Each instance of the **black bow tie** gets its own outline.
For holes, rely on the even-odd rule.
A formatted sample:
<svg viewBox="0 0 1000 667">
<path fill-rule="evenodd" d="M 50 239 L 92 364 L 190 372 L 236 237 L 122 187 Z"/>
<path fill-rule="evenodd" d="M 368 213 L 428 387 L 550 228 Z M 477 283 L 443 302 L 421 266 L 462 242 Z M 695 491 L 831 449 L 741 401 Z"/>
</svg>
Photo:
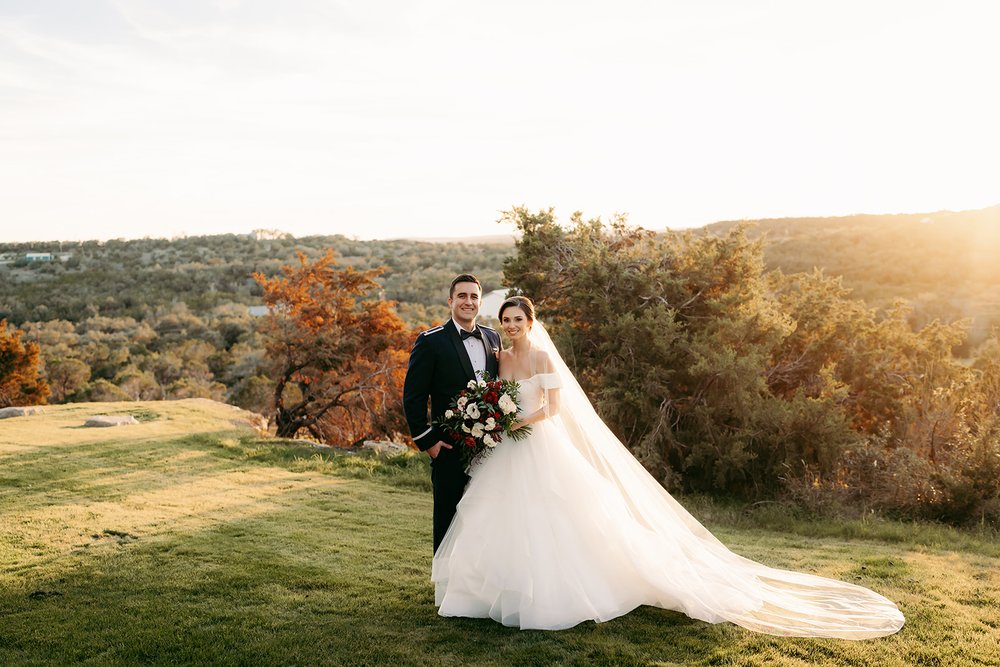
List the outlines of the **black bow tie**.
<svg viewBox="0 0 1000 667">
<path fill-rule="evenodd" d="M 461 337 L 463 341 L 470 337 L 474 337 L 482 341 L 482 332 L 477 328 L 470 332 L 463 329 L 460 331 Z"/>
</svg>

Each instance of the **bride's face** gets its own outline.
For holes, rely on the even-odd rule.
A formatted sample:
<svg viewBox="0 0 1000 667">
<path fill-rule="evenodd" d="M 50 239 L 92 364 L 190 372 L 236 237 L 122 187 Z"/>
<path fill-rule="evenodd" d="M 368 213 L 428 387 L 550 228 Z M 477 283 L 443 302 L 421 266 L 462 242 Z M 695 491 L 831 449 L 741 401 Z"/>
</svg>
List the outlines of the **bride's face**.
<svg viewBox="0 0 1000 667">
<path fill-rule="evenodd" d="M 531 324 L 527 317 L 525 312 L 518 306 L 512 306 L 505 309 L 502 315 L 501 326 L 509 338 L 513 341 L 526 335 L 530 329 Z"/>
</svg>

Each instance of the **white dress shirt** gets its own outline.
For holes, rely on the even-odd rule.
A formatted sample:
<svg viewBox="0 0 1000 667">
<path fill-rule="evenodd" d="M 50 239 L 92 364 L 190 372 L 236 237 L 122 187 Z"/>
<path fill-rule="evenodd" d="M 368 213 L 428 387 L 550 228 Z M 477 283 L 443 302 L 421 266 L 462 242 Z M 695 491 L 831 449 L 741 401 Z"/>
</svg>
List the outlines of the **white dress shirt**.
<svg viewBox="0 0 1000 667">
<path fill-rule="evenodd" d="M 486 368 L 487 359 L 485 334 L 480 330 L 483 340 L 472 337 L 464 338 L 463 343 L 467 351 L 473 368 L 476 373 L 477 379 L 480 379 Z M 453 319 L 452 321 L 460 333 L 464 330 L 459 323 Z"/>
</svg>

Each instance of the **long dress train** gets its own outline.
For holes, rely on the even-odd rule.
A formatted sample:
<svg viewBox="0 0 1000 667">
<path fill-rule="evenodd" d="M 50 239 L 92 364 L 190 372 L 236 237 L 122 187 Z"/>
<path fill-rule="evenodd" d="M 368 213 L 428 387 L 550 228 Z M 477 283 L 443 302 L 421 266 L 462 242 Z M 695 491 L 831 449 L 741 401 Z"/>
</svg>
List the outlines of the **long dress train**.
<svg viewBox="0 0 1000 667">
<path fill-rule="evenodd" d="M 729 621 L 755 631 L 778 635 L 863 639 L 893 634 L 905 621 L 894 603 L 875 592 L 856 585 L 812 575 L 771 568 L 732 553 L 686 511 L 656 482 L 602 423 L 560 359 L 555 371 L 521 380 L 520 409 L 525 414 L 545 405 L 547 392 L 558 388 L 562 392 L 560 413 L 533 425 L 532 434 L 520 442 L 502 441 L 485 461 L 470 470 L 471 478 L 454 519 L 433 559 L 432 575 L 440 615 L 488 618 L 523 629 L 565 629 L 586 620 L 607 621 L 644 604 L 674 610 L 707 622 Z M 534 343 L 558 357 L 543 328 Z"/>
</svg>

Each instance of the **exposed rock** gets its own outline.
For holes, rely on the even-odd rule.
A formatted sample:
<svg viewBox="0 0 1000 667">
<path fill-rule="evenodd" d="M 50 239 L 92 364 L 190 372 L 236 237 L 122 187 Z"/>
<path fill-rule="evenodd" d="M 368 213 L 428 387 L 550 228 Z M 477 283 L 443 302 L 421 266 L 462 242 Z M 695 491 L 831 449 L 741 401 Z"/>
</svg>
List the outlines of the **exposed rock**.
<svg viewBox="0 0 1000 667">
<path fill-rule="evenodd" d="M 4 419 L 8 418 L 42 413 L 43 409 L 39 406 L 26 406 L 24 407 L 11 407 L 0 409 L 0 419 Z"/>
<path fill-rule="evenodd" d="M 410 448 L 405 445 L 389 441 L 379 441 L 365 440 L 361 448 L 371 450 L 380 455 L 389 456 L 401 454 L 410 451 Z"/>
<path fill-rule="evenodd" d="M 84 425 L 86 427 L 109 427 L 125 425 L 131 425 L 140 423 L 132 415 L 118 416 L 99 415 L 87 419 Z"/>
</svg>

